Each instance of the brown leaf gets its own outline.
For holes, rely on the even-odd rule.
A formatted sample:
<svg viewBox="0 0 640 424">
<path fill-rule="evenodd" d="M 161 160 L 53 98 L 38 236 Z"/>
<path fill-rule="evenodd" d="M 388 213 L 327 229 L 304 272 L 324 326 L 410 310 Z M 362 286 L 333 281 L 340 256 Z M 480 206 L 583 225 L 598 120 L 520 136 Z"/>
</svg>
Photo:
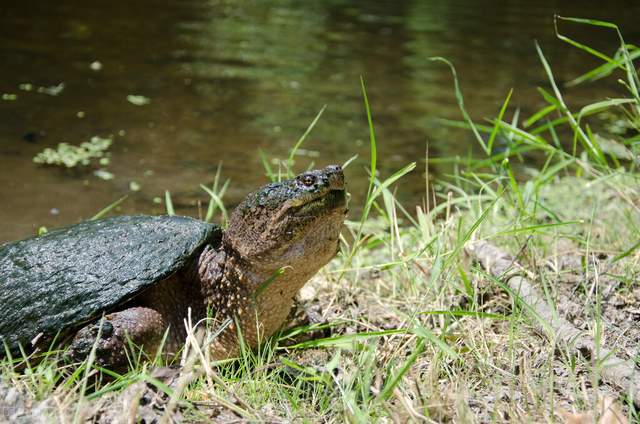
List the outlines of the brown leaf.
<svg viewBox="0 0 640 424">
<path fill-rule="evenodd" d="M 628 420 L 617 403 L 611 397 L 601 397 L 598 402 L 598 409 L 597 413 L 599 417 L 598 424 L 628 424 Z M 580 413 L 571 413 L 560 408 L 559 413 L 564 419 L 566 424 L 593 424 L 595 421 L 593 412 Z"/>
<path fill-rule="evenodd" d="M 593 413 L 571 413 L 565 410 L 561 409 L 560 408 L 559 413 L 564 419 L 565 424 L 593 424 L 594 420 L 593 419 Z"/>
<path fill-rule="evenodd" d="M 613 399 L 608 397 L 600 398 L 599 405 L 601 416 L 599 423 L 602 424 L 628 424 L 628 421 L 622 411 L 620 407 Z"/>
</svg>

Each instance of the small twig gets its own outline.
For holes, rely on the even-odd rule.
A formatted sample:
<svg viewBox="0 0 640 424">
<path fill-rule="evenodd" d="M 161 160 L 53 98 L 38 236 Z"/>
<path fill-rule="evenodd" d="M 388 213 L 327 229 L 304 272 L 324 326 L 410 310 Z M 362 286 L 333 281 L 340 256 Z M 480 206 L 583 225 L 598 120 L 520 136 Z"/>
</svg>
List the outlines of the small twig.
<svg viewBox="0 0 640 424">
<path fill-rule="evenodd" d="M 606 347 L 597 345 L 593 338 L 585 334 L 565 319 L 557 315 L 556 311 L 547 303 L 534 287 L 530 281 L 520 275 L 527 271 L 513 272 L 512 267 L 520 268 L 519 264 L 508 254 L 487 242 L 479 241 L 467 246 L 466 251 L 480 263 L 494 277 L 502 279 L 505 283 L 522 302 L 529 307 L 524 310 L 536 316 L 536 323 L 543 333 L 547 334 L 551 339 L 556 340 L 569 351 L 573 351 L 580 355 L 586 352 L 588 357 L 599 364 L 602 379 L 608 383 L 618 388 L 632 399 L 636 406 L 640 406 L 640 375 L 633 361 L 626 361 L 616 356 L 612 350 Z"/>
<path fill-rule="evenodd" d="M 91 371 L 96 358 L 96 352 L 99 341 L 100 341 L 105 318 L 103 314 L 99 322 L 98 327 L 98 331 L 94 342 L 91 349 L 88 357 L 86 361 L 85 366 L 84 375 L 81 384 L 81 395 L 77 403 L 76 407 L 73 422 L 80 422 L 81 411 L 85 398 L 87 390 L 88 381 L 92 374 Z"/>
<path fill-rule="evenodd" d="M 189 357 L 182 371 L 175 388 L 168 402 L 163 415 L 160 420 L 160 424 L 166 424 L 172 421 L 172 416 L 173 412 L 177 406 L 180 398 L 182 394 L 188 385 L 202 374 L 202 369 L 194 369 L 198 358 L 197 354 L 192 352 Z"/>
<path fill-rule="evenodd" d="M 529 235 L 525 241 L 522 245 L 518 252 L 513 258 L 511 263 L 508 268 L 512 268 L 516 263 L 516 262 L 521 256 L 524 252 L 533 236 L 534 235 Z"/>
<path fill-rule="evenodd" d="M 136 420 L 138 409 L 140 405 L 140 400 L 143 394 L 143 388 L 139 388 L 131 398 L 127 417 L 128 415 L 127 423 L 134 423 L 138 420 Z"/>
<path fill-rule="evenodd" d="M 430 278 L 430 273 L 421 265 L 416 261 L 415 260 L 411 262 L 411 263 L 416 266 L 419 271 L 423 273 L 427 280 Z"/>
<path fill-rule="evenodd" d="M 432 423 L 434 421 L 421 414 L 417 411 L 415 409 L 411 403 L 402 393 L 397 386 L 393 391 L 394 395 L 399 401 L 407 413 L 413 420 Z"/>
</svg>

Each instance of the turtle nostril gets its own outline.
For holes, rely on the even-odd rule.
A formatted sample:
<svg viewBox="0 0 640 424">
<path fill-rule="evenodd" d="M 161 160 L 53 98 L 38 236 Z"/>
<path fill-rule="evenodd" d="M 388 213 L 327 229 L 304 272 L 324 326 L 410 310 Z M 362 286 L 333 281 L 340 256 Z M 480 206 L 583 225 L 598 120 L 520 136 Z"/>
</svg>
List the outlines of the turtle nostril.
<svg viewBox="0 0 640 424">
<path fill-rule="evenodd" d="M 330 188 L 334 190 L 345 190 L 344 175 L 341 166 L 337 165 L 330 165 L 325 168 L 324 174 L 329 178 Z"/>
</svg>

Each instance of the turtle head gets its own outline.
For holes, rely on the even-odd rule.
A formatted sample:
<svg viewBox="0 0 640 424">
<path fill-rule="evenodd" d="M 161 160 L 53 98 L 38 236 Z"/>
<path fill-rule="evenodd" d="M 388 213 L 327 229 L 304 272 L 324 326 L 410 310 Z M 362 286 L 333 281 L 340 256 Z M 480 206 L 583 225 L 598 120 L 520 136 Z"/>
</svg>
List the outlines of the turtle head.
<svg viewBox="0 0 640 424">
<path fill-rule="evenodd" d="M 256 267 L 266 270 L 273 270 L 286 266 L 301 269 L 307 269 L 314 273 L 334 256 L 337 250 L 339 234 L 347 212 L 344 175 L 340 166 L 332 165 L 322 169 L 305 172 L 289 180 L 269 184 L 250 194 L 232 213 L 225 236 L 225 243 Z"/>
</svg>

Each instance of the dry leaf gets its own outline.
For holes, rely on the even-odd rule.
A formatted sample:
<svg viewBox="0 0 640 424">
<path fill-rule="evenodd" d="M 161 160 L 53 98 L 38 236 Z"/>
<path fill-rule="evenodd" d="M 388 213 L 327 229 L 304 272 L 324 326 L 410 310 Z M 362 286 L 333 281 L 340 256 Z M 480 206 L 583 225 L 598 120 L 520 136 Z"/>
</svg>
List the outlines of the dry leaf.
<svg viewBox="0 0 640 424">
<path fill-rule="evenodd" d="M 599 419 L 596 423 L 600 424 L 628 424 L 628 420 L 617 403 L 611 397 L 601 397 L 598 402 L 598 413 Z M 593 424 L 595 421 L 593 412 L 580 413 L 571 413 L 562 409 L 558 411 L 564 419 L 566 424 Z"/>
<path fill-rule="evenodd" d="M 600 424 L 628 424 L 628 421 L 622 411 L 620 407 L 612 398 L 608 397 L 600 398 L 599 404 L 601 415 Z"/>
</svg>

